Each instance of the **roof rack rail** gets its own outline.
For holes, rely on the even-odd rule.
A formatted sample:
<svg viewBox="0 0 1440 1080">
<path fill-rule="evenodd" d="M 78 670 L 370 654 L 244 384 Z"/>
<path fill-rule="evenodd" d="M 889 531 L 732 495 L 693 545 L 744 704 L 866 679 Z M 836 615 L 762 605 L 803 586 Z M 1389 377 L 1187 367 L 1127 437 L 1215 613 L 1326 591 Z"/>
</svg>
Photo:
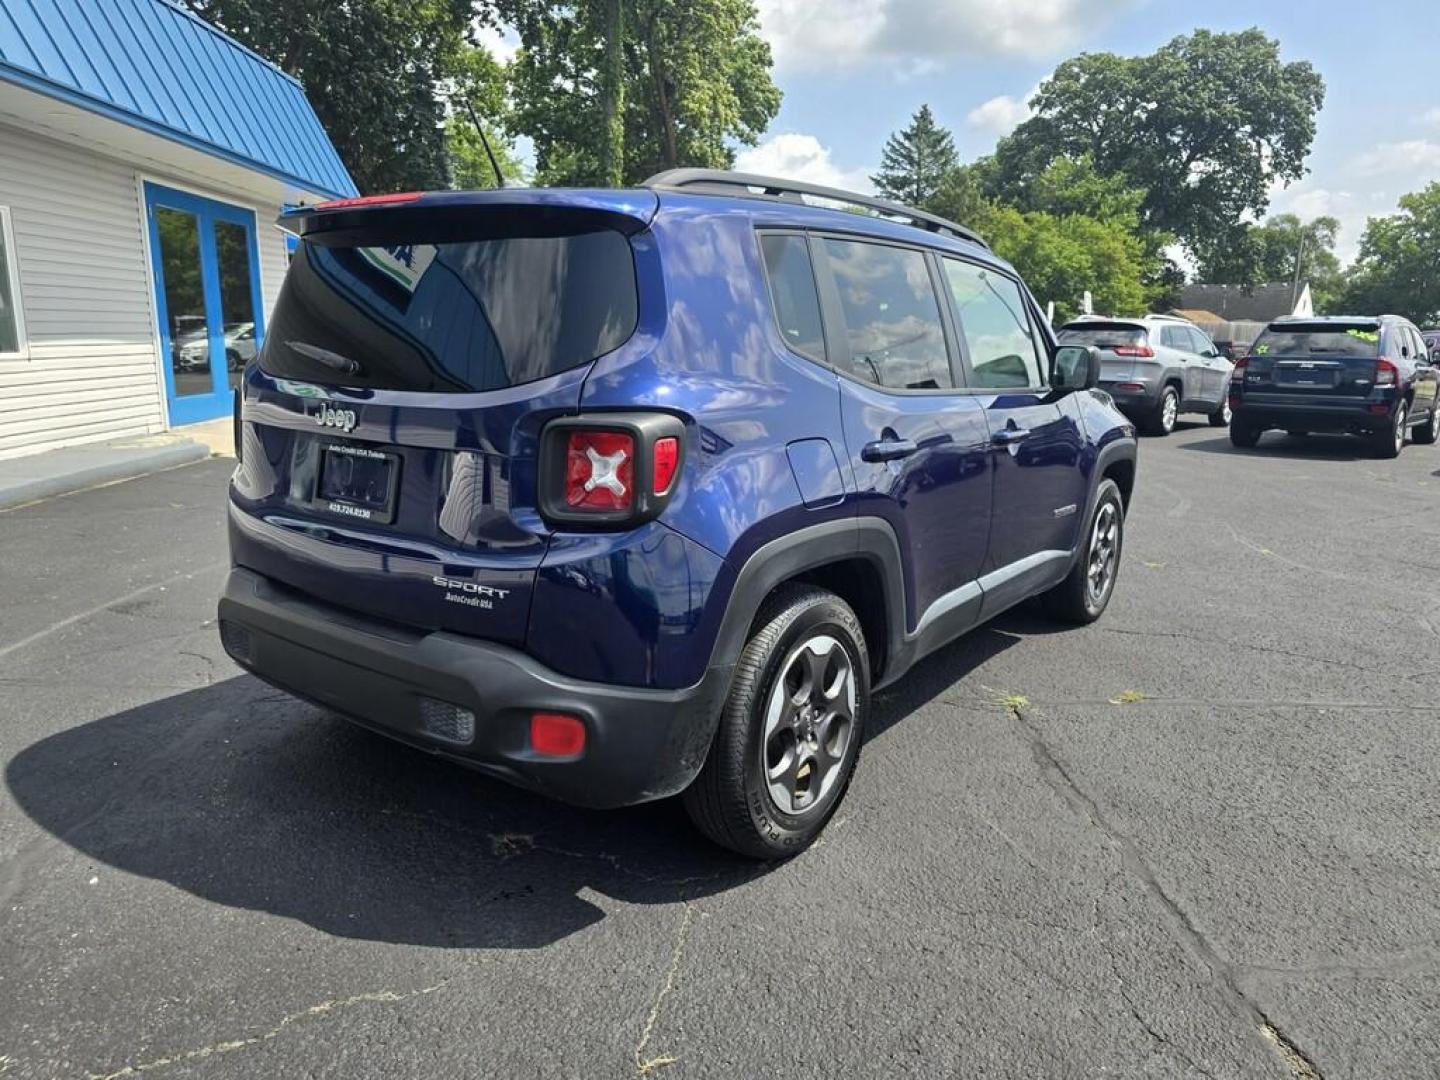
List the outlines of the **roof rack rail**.
<svg viewBox="0 0 1440 1080">
<path fill-rule="evenodd" d="M 989 245 L 977 232 L 957 223 L 921 210 L 886 200 L 826 186 L 734 171 L 694 168 L 679 168 L 660 172 L 643 181 L 642 187 L 656 189 L 690 189 L 718 194 L 771 198 L 803 203 L 802 196 L 807 195 L 866 209 L 933 233 L 946 234 L 975 243 L 988 249 Z"/>
</svg>

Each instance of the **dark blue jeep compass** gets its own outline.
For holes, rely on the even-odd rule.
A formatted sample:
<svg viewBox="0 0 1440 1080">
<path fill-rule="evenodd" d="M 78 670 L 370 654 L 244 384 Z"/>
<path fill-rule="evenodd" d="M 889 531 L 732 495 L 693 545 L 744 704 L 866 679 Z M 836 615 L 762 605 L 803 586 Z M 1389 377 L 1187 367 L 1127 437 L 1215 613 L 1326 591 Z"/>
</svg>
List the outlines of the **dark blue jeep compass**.
<svg viewBox="0 0 1440 1080">
<path fill-rule="evenodd" d="M 686 170 L 661 174 L 637 190 L 520 190 L 387 196 L 322 204 L 283 219 L 301 238 L 261 351 L 237 394 L 237 451 L 228 522 L 233 568 L 218 611 L 227 652 L 255 675 L 376 730 L 523 786 L 583 805 L 607 808 L 681 793 L 693 819 L 715 841 L 756 857 L 788 856 L 812 841 L 844 795 L 861 746 L 872 695 L 937 647 L 1032 595 L 1059 618 L 1084 623 L 1101 615 L 1114 588 L 1137 456 L 1132 428 L 1095 386 L 1101 361 L 1095 349 L 1058 346 L 1025 285 L 972 232 L 941 218 L 849 193 L 739 174 Z M 852 204 L 867 215 L 810 204 L 806 196 Z"/>
</svg>

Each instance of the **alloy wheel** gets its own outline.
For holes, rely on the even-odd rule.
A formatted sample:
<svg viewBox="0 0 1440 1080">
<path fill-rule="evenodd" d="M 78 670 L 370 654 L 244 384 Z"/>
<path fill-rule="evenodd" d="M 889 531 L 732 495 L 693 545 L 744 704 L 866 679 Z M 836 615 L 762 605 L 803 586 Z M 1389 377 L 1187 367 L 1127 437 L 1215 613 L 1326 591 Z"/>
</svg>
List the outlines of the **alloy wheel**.
<svg viewBox="0 0 1440 1080">
<path fill-rule="evenodd" d="M 1167 432 L 1173 430 L 1178 414 L 1178 399 L 1173 391 L 1167 391 L 1162 402 L 1162 415 L 1161 420 L 1163 429 Z"/>
<path fill-rule="evenodd" d="M 769 797 L 779 810 L 793 816 L 803 815 L 819 805 L 841 775 L 853 733 L 857 704 L 855 671 L 848 652 L 836 637 L 822 634 L 807 638 L 787 655 L 767 703 L 761 753 Z"/>
<path fill-rule="evenodd" d="M 1105 598 L 1114 580 L 1120 533 L 1120 519 L 1118 509 L 1113 502 L 1104 503 L 1096 517 L 1092 531 L 1087 572 L 1087 598 L 1092 605 L 1099 605 Z"/>
<path fill-rule="evenodd" d="M 1408 411 L 1403 400 L 1397 408 L 1394 431 L 1394 442 L 1397 455 L 1403 448 L 1406 431 L 1406 422 L 1408 418 Z"/>
</svg>

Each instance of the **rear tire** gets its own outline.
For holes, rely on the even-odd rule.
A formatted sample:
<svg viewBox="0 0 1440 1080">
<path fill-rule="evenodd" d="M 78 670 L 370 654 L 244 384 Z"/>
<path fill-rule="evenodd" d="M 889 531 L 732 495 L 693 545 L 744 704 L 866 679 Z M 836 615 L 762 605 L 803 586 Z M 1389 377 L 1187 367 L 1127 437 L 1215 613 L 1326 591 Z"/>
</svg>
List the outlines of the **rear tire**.
<svg viewBox="0 0 1440 1080">
<path fill-rule="evenodd" d="M 1412 439 L 1416 444 L 1431 445 L 1435 443 L 1440 435 L 1440 397 L 1433 402 L 1430 416 L 1425 424 L 1412 429 Z"/>
<path fill-rule="evenodd" d="M 1179 412 L 1179 393 L 1173 385 L 1166 385 L 1162 390 L 1160 397 L 1155 406 L 1146 417 L 1142 425 L 1145 433 L 1156 436 L 1167 436 L 1172 432 Z"/>
<path fill-rule="evenodd" d="M 1098 490 L 1094 510 L 1088 522 L 1083 546 L 1078 559 L 1063 582 L 1040 596 L 1042 607 L 1052 618 L 1081 626 L 1093 622 L 1102 615 L 1113 593 L 1122 554 L 1124 526 L 1124 506 L 1119 487 L 1113 480 L 1103 479 Z"/>
<path fill-rule="evenodd" d="M 1231 423 L 1232 417 L 1232 411 L 1227 397 L 1223 402 L 1220 408 L 1208 416 L 1210 426 L 1215 427 L 1226 427 Z"/>
<path fill-rule="evenodd" d="M 1233 447 L 1244 449 L 1251 449 L 1257 446 L 1261 432 L 1257 427 L 1243 422 L 1238 419 L 1233 419 L 1229 429 L 1229 436 Z"/>
<path fill-rule="evenodd" d="M 843 798 L 858 760 L 870 698 L 870 675 L 863 629 L 851 608 L 835 594 L 811 586 L 793 585 L 782 588 L 764 604 L 739 659 L 716 736 L 704 766 L 682 798 L 695 827 L 717 844 L 756 859 L 785 859 L 801 852 L 815 840 Z"/>
<path fill-rule="evenodd" d="M 1402 399 L 1398 404 L 1391 425 L 1374 433 L 1371 437 L 1373 450 L 1377 457 L 1383 459 L 1393 459 L 1398 457 L 1402 451 L 1407 430 L 1408 412 L 1408 403 Z"/>
</svg>

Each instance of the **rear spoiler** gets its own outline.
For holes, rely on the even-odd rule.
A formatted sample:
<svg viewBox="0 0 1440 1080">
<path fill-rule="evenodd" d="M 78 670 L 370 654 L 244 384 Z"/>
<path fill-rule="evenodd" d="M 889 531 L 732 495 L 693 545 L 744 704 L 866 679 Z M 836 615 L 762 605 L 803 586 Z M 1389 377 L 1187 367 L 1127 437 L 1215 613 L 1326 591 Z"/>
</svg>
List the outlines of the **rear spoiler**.
<svg viewBox="0 0 1440 1080">
<path fill-rule="evenodd" d="M 659 207 L 658 195 L 648 190 L 584 189 L 501 189 L 475 192 L 412 192 L 334 200 L 288 210 L 275 220 L 280 228 L 304 237 L 320 234 L 348 233 L 393 235 L 397 242 L 437 242 L 454 237 L 456 230 L 492 236 L 561 234 L 585 229 L 610 228 L 630 236 L 648 227 Z M 368 244 L 384 243 L 383 239 L 369 239 Z"/>
</svg>

